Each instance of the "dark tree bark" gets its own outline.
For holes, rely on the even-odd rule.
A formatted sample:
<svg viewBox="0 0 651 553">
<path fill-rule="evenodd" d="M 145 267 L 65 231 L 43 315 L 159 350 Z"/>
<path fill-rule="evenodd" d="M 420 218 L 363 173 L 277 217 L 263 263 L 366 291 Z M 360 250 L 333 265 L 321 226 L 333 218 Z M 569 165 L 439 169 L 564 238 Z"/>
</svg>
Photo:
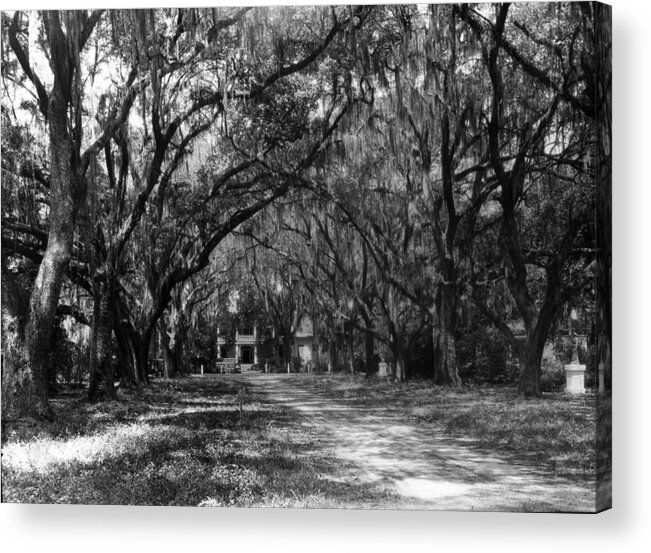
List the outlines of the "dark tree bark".
<svg viewBox="0 0 651 553">
<path fill-rule="evenodd" d="M 455 256 L 455 241 L 459 220 L 454 195 L 454 158 L 458 140 L 452 140 L 448 112 L 444 110 L 440 125 L 440 157 L 442 180 L 442 198 L 437 201 L 433 213 L 433 222 L 436 235 L 435 242 L 438 251 L 440 280 L 434 301 L 434 379 L 436 383 L 452 386 L 459 386 L 461 382 L 458 374 L 456 348 L 458 288 L 458 277 Z M 443 74 L 443 95 L 450 100 L 455 96 L 452 91 L 456 64 L 456 19 L 453 14 L 449 24 L 451 36 L 450 49 L 451 53 L 448 70 Z M 445 206 L 446 218 L 445 227 L 440 219 L 440 207 Z"/>
<path fill-rule="evenodd" d="M 519 391 L 526 397 L 537 397 L 541 395 L 540 378 L 542 352 L 553 317 L 560 305 L 561 289 L 560 272 L 567 259 L 570 231 L 566 234 L 565 247 L 558 252 L 549 263 L 546 270 L 547 276 L 543 305 L 539 308 L 529 291 L 527 265 L 523 252 L 521 234 L 517 216 L 518 203 L 522 197 L 526 172 L 527 157 L 537 146 L 551 123 L 560 100 L 558 95 L 554 96 L 547 110 L 533 129 L 530 139 L 522 141 L 510 171 L 505 168 L 501 156 L 500 129 L 503 124 L 504 90 L 501 71 L 498 61 L 501 47 L 501 40 L 509 7 L 506 3 L 499 10 L 494 29 L 494 43 L 486 55 L 493 93 L 488 128 L 491 165 L 501 188 L 500 200 L 502 215 L 499 240 L 506 262 L 506 282 L 525 326 L 526 338 L 519 350 L 520 370 Z"/>
<path fill-rule="evenodd" d="M 51 172 L 49 231 L 48 244 L 45 251 L 34 286 L 30 302 L 29 317 L 26 332 L 27 359 L 32 373 L 34 410 L 38 414 L 45 414 L 48 410 L 47 395 L 47 380 L 51 339 L 54 328 L 55 316 L 66 268 L 71 257 L 75 214 L 74 188 L 78 175 L 72 166 L 73 152 L 72 140 L 68 130 L 68 101 L 63 89 L 63 85 L 56 80 L 49 104 L 49 128 Z"/>
<path fill-rule="evenodd" d="M 556 309 L 552 309 L 549 305 L 542 309 L 537 318 L 536 324 L 529 330 L 523 343 L 519 344 L 519 367 L 520 371 L 519 390 L 525 397 L 538 397 L 541 393 L 541 370 L 540 370 L 544 348 L 553 320 L 553 315 Z"/>
<path fill-rule="evenodd" d="M 10 406 L 10 410 L 22 414 L 29 412 L 36 415 L 48 414 L 48 374 L 50 347 L 60 292 L 66 268 L 71 256 L 75 207 L 74 202 L 78 173 L 73 165 L 75 159 L 72 139 L 69 129 L 68 111 L 71 98 L 71 60 L 66 51 L 66 38 L 63 34 L 57 15 L 54 11 L 47 21 L 49 45 L 53 59 L 54 82 L 47 106 L 47 118 L 49 125 L 49 133 L 51 173 L 49 229 L 48 242 L 31 295 L 28 319 L 25 336 L 26 366 L 24 371 L 22 407 Z"/>
<path fill-rule="evenodd" d="M 339 362 L 338 357 L 338 348 L 336 344 L 337 340 L 335 335 L 331 341 L 329 351 L 329 369 L 335 371 L 338 369 Z"/>
<path fill-rule="evenodd" d="M 120 294 L 116 292 L 114 296 L 113 309 L 113 324 L 114 334 L 116 339 L 121 385 L 128 387 L 139 385 L 141 382 L 138 371 L 138 335 L 130 320 L 122 301 Z"/>
<path fill-rule="evenodd" d="M 137 345 L 137 364 L 136 371 L 139 384 L 140 383 L 145 384 L 149 383 L 149 377 L 150 355 L 151 343 L 153 336 L 153 329 L 150 325 L 142 334 L 139 334 Z"/>
<path fill-rule="evenodd" d="M 371 376 L 376 373 L 378 369 L 375 352 L 375 341 L 374 326 L 372 318 L 364 311 L 362 315 L 365 323 L 364 340 L 365 364 L 365 372 L 367 376 Z"/>
<path fill-rule="evenodd" d="M 293 341 L 291 331 L 290 329 L 283 329 L 282 340 L 283 358 L 283 362 L 285 369 L 289 365 L 291 366 L 292 357 L 291 353 Z"/>
<path fill-rule="evenodd" d="M 7 408 L 15 416 L 28 415 L 43 416 L 49 414 L 48 393 L 48 379 L 50 352 L 57 308 L 64 276 L 71 257 L 76 214 L 85 194 L 84 180 L 80 151 L 82 139 L 82 130 L 80 124 L 79 56 L 102 12 L 96 12 L 89 18 L 85 12 L 76 12 L 67 19 L 65 33 L 60 18 L 60 13 L 55 11 L 42 11 L 51 68 L 54 76 L 52 88 L 48 93 L 30 66 L 30 62 L 17 37 L 21 14 L 16 11 L 9 33 L 11 47 L 26 75 L 35 86 L 39 100 L 39 108 L 48 122 L 50 163 L 49 218 L 48 241 L 31 294 L 23 348 L 26 364 L 19 368 L 21 385 L 21 399 L 11 393 Z M 14 379 L 12 366 L 7 368 L 8 379 Z"/>
<path fill-rule="evenodd" d="M 112 308 L 115 286 L 110 277 L 99 278 L 95 279 L 93 287 L 94 300 L 93 332 L 95 341 L 94 352 L 90 371 L 88 397 L 90 401 L 97 401 L 104 398 L 117 399 L 117 395 L 114 385 L 114 376 L 112 368 L 112 321 L 113 317 Z"/>
<path fill-rule="evenodd" d="M 134 369 L 135 365 L 134 352 L 129 338 L 126 334 L 123 328 L 114 318 L 113 325 L 116 342 L 116 350 L 118 361 L 118 374 L 121 387 L 129 388 L 135 386 L 137 383 Z"/>
<path fill-rule="evenodd" d="M 386 314 L 390 337 L 390 347 L 392 355 L 392 366 L 396 382 L 403 382 L 407 380 L 406 352 L 407 353 L 406 335 L 404 327 L 400 320 L 399 313 L 398 298 L 396 297 L 398 293 L 393 287 L 390 287 L 387 296 Z"/>
<path fill-rule="evenodd" d="M 187 328 L 185 322 L 179 295 L 176 296 L 175 301 L 174 312 L 169 315 L 169 319 L 166 324 L 162 319 L 160 327 L 161 343 L 163 350 L 163 354 L 165 377 L 170 378 L 179 376 L 187 372 L 187 362 L 185 354 L 185 343 L 187 336 Z"/>
<path fill-rule="evenodd" d="M 395 332 L 392 343 L 392 347 L 394 366 L 394 374 L 396 382 L 405 382 L 407 379 L 406 354 L 406 346 L 404 334 L 400 332 Z"/>
<path fill-rule="evenodd" d="M 355 370 L 354 357 L 354 350 L 355 352 L 354 343 L 354 325 L 350 322 L 344 323 L 345 349 L 345 353 L 347 369 L 350 374 L 353 374 Z"/>
<path fill-rule="evenodd" d="M 459 386 L 461 382 L 458 373 L 456 348 L 457 306 L 458 296 L 455 264 L 452 259 L 446 258 L 441 261 L 441 277 L 442 281 L 438 288 L 435 301 L 433 333 L 434 355 L 434 382 L 441 385 L 452 386 Z"/>
<path fill-rule="evenodd" d="M 596 163 L 597 234 L 596 285 L 599 334 L 597 340 L 599 353 L 605 366 L 610 364 L 610 231 L 610 82 L 610 31 L 610 7 L 585 2 L 576 13 L 580 15 L 571 45 L 573 49 L 577 36 L 583 36 L 580 69 L 578 59 L 569 59 L 575 65 L 564 78 L 564 82 L 556 82 L 553 71 L 530 59 L 507 37 L 504 31 L 509 5 L 504 4 L 496 8 L 497 17 L 494 25 L 488 25 L 473 16 L 465 5 L 458 13 L 480 35 L 491 38 L 493 45 L 484 51 L 493 90 L 492 109 L 489 125 L 489 147 L 491 162 L 502 191 L 500 200 L 504 215 L 499 238 L 508 263 L 506 279 L 510 291 L 525 324 L 526 338 L 522 347 L 516 347 L 520 357 L 520 392 L 526 395 L 540 395 L 540 362 L 545 339 L 556 311 L 581 288 L 581 282 L 562 282 L 561 274 L 570 257 L 571 242 L 577 230 L 570 214 L 569 228 L 558 250 L 547 261 L 544 301 L 536 304 L 527 287 L 527 271 L 516 219 L 517 204 L 522 198 L 527 154 L 534 152 L 544 133 L 551 124 L 558 104 L 564 101 L 576 114 L 597 122 Z M 530 136 L 519 136 L 520 142 L 511 168 L 507 171 L 500 160 L 500 127 L 504 124 L 502 109 L 507 100 L 500 70 L 500 53 L 508 56 L 527 75 L 548 92 L 551 99 L 548 112 L 529 121 Z M 504 333 L 515 347 L 515 340 L 510 330 L 479 302 L 480 308 Z M 545 53 L 553 58 L 560 50 L 556 49 Z M 590 217 L 592 226 L 595 218 Z"/>
</svg>

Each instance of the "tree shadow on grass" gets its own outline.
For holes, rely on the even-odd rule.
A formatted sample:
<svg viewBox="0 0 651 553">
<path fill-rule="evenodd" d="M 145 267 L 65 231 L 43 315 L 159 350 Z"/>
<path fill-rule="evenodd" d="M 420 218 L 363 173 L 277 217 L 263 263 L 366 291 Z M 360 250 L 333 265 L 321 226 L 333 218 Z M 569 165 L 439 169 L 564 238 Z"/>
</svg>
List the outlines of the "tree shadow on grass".
<svg viewBox="0 0 651 553">
<path fill-rule="evenodd" d="M 3 449 L 3 502 L 157 505 L 189 505 L 351 508 L 472 508 L 476 505 L 497 505 L 500 510 L 558 510 L 543 495 L 535 474 L 524 467 L 512 476 L 466 440 L 450 438 L 429 440 L 425 429 L 386 417 L 386 409 L 364 406 L 345 400 L 333 402 L 308 391 L 293 395 L 290 404 L 283 403 L 284 386 L 271 387 L 271 393 L 264 393 L 240 375 L 227 378 L 201 378 L 155 383 L 151 388 L 133 393 L 130 401 L 87 406 L 83 417 L 92 419 L 75 432 L 67 431 L 25 442 L 13 442 Z M 510 482 L 518 492 L 508 500 L 495 497 L 497 486 Z M 68 412 L 79 406 L 72 400 L 63 401 Z M 502 457 L 505 466 L 514 464 Z"/>
<path fill-rule="evenodd" d="M 117 405 L 101 405 L 96 407 L 99 418 L 83 432 L 74 435 L 42 437 L 31 441 L 10 443 L 3 453 L 3 502 L 139 505 L 192 505 L 306 507 L 381 506 L 387 496 L 380 487 L 344 478 L 343 472 L 350 472 L 302 424 L 291 410 L 257 402 L 255 395 L 250 395 L 240 411 L 239 402 L 222 385 L 198 388 L 194 385 L 176 387 L 177 403 L 167 411 L 157 408 L 166 403 L 152 390 L 148 391 L 147 400 L 127 411 L 114 413 L 124 407 Z M 221 403 L 213 400 L 205 397 L 221 398 Z"/>
</svg>

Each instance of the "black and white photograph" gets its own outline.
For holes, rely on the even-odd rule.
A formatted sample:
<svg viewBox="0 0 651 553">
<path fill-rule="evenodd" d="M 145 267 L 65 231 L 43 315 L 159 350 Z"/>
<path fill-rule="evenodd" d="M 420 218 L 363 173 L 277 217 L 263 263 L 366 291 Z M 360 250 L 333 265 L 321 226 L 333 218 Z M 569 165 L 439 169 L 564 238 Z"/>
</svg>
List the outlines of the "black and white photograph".
<svg viewBox="0 0 651 553">
<path fill-rule="evenodd" d="M 2 504 L 195 508 L 190 511 L 261 513 L 278 510 L 417 511 L 597 514 L 613 508 L 612 397 L 616 370 L 632 370 L 613 363 L 612 265 L 613 17 L 610 5 L 597 2 L 519 2 L 503 3 L 233 5 L 22 9 L 16 2 L 1 12 L 2 244 Z"/>
</svg>

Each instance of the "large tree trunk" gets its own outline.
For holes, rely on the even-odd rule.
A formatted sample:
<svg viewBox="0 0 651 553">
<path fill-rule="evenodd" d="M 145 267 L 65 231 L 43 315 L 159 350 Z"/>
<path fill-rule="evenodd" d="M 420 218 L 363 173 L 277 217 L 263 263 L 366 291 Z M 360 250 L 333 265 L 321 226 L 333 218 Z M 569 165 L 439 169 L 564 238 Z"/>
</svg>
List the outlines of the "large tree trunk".
<svg viewBox="0 0 651 553">
<path fill-rule="evenodd" d="M 519 391 L 526 397 L 541 397 L 540 378 L 540 367 L 542 356 L 542 349 L 537 348 L 535 343 L 530 343 L 528 338 L 524 345 L 523 352 L 519 358 L 520 375 L 519 386 Z"/>
<path fill-rule="evenodd" d="M 387 301 L 387 323 L 391 338 L 391 342 L 390 346 L 393 359 L 393 372 L 396 381 L 402 382 L 406 380 L 406 341 L 404 327 L 400 322 L 400 318 L 396 294 L 398 293 L 390 286 Z"/>
<path fill-rule="evenodd" d="M 95 345 L 90 370 L 88 397 L 90 401 L 97 401 L 103 399 L 117 399 L 117 394 L 114 385 L 114 378 L 111 361 L 112 355 L 112 316 L 113 292 L 114 288 L 111 277 L 103 275 L 95 279 L 94 286 L 94 303 L 93 330 Z"/>
<path fill-rule="evenodd" d="M 536 320 L 536 324 L 530 329 L 524 342 L 519 349 L 519 363 L 520 369 L 519 392 L 526 397 L 540 397 L 542 392 L 540 384 L 541 376 L 541 365 L 544 348 L 553 320 L 553 316 L 555 311 L 550 304 L 544 304 Z"/>
<path fill-rule="evenodd" d="M 541 397 L 541 388 L 540 384 L 541 370 L 540 370 L 545 341 L 541 333 L 534 333 L 534 335 L 527 337 L 522 347 L 519 357 L 519 366 L 520 370 L 519 385 L 519 392 L 526 397 Z"/>
<path fill-rule="evenodd" d="M 321 336 L 320 327 L 319 329 L 315 323 L 313 329 L 312 354 L 312 367 L 318 369 L 321 365 L 322 361 L 321 346 Z M 314 313 L 312 316 L 312 320 L 315 321 Z"/>
<path fill-rule="evenodd" d="M 30 414 L 39 416 L 49 414 L 48 395 L 48 379 L 51 343 L 55 324 L 55 317 L 65 272 L 71 256 L 74 230 L 74 187 L 78 177 L 72 166 L 73 148 L 67 125 L 67 101 L 55 83 L 49 109 L 51 174 L 50 179 L 50 206 L 48 242 L 31 295 L 29 312 L 25 335 L 26 364 L 21 371 L 22 388 L 20 404 L 8 405 L 15 416 Z"/>
<path fill-rule="evenodd" d="M 338 367 L 339 362 L 338 357 L 338 348 L 336 342 L 336 338 L 334 335 L 330 343 L 329 354 L 329 366 L 332 371 L 336 371 Z"/>
<path fill-rule="evenodd" d="M 365 364 L 364 368 L 366 376 L 371 376 L 376 373 L 378 369 L 375 354 L 374 320 L 362 309 L 362 316 L 365 325 L 364 340 L 364 346 Z"/>
<path fill-rule="evenodd" d="M 62 283 L 72 252 L 76 208 L 83 199 L 85 192 L 79 152 L 82 136 L 81 127 L 72 123 L 78 123 L 81 109 L 79 80 L 75 80 L 75 70 L 83 43 L 89 36 L 81 33 L 82 22 L 79 16 L 67 22 L 65 34 L 57 11 L 44 11 L 42 15 L 45 28 L 53 79 L 52 88 L 49 96 L 39 81 L 36 81 L 40 108 L 46 117 L 49 128 L 50 180 L 48 241 L 31 294 L 23 351 L 19 357 L 27 363 L 18 363 L 14 369 L 8 367 L 7 376 L 13 382 L 20 382 L 20 399 L 14 394 L 7 395 L 9 404 L 3 407 L 17 416 L 30 415 L 40 416 L 49 414 L 47 392 L 51 342 Z M 26 58 L 16 38 L 16 29 L 13 25 L 10 38 L 12 47 L 19 57 Z M 23 67 L 28 73 L 32 69 Z"/>
<path fill-rule="evenodd" d="M 441 260 L 441 277 L 442 281 L 437 291 L 435 302 L 433 333 L 434 351 L 434 382 L 441 385 L 452 386 L 459 386 L 461 382 L 458 373 L 456 344 L 457 310 L 457 294 L 456 273 L 454 261 L 451 257 Z"/>
<path fill-rule="evenodd" d="M 291 364 L 292 358 L 292 339 L 291 334 L 289 330 L 285 330 L 283 334 L 282 344 L 283 348 L 283 358 L 284 368 L 286 368 L 288 364 Z"/>
<path fill-rule="evenodd" d="M 114 320 L 113 328 L 116 341 L 116 349 L 118 360 L 118 376 L 120 380 L 120 387 L 132 387 L 137 384 L 135 376 L 135 366 L 134 353 L 130 344 L 129 339 L 119 324 Z"/>
<path fill-rule="evenodd" d="M 117 349 L 119 364 L 121 386 L 129 387 L 138 385 L 140 381 L 138 375 L 137 369 L 138 365 L 137 358 L 137 335 L 125 312 L 125 308 L 122 304 L 118 293 L 114 295 L 113 312 L 113 327 L 116 340 Z"/>
<path fill-rule="evenodd" d="M 367 376 L 371 376 L 377 372 L 377 364 L 375 356 L 374 340 L 374 336 L 370 327 L 366 333 L 365 331 L 365 372 Z"/>
<path fill-rule="evenodd" d="M 354 355 L 354 331 L 352 325 L 348 325 L 346 336 L 347 362 L 348 372 L 353 374 L 355 370 Z"/>
<path fill-rule="evenodd" d="M 436 384 L 455 387 L 460 385 L 461 381 L 457 371 L 456 352 L 456 343 L 454 334 L 444 327 L 433 326 L 432 331 L 434 346 L 434 381 Z"/>
<path fill-rule="evenodd" d="M 183 371 L 184 360 L 183 349 L 184 335 L 182 323 L 170 320 L 168 327 L 162 322 L 160 334 L 163 352 L 164 372 L 165 378 L 172 378 L 180 375 Z M 175 326 L 172 330 L 171 326 Z"/>
</svg>

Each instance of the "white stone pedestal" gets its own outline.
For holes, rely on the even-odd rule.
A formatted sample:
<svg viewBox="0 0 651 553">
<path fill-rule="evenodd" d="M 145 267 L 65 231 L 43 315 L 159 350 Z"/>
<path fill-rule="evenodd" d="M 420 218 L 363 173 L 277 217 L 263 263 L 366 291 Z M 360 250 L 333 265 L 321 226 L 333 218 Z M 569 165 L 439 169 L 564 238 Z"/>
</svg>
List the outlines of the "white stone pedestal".
<svg viewBox="0 0 651 553">
<path fill-rule="evenodd" d="M 585 393 L 585 386 L 584 382 L 585 380 L 586 365 L 574 364 L 565 365 L 566 381 L 566 385 L 565 392 L 569 393 L 580 394 Z"/>
<path fill-rule="evenodd" d="M 380 377 L 384 377 L 389 376 L 389 374 L 388 363 L 384 362 L 379 362 L 378 365 L 378 376 Z"/>
</svg>

